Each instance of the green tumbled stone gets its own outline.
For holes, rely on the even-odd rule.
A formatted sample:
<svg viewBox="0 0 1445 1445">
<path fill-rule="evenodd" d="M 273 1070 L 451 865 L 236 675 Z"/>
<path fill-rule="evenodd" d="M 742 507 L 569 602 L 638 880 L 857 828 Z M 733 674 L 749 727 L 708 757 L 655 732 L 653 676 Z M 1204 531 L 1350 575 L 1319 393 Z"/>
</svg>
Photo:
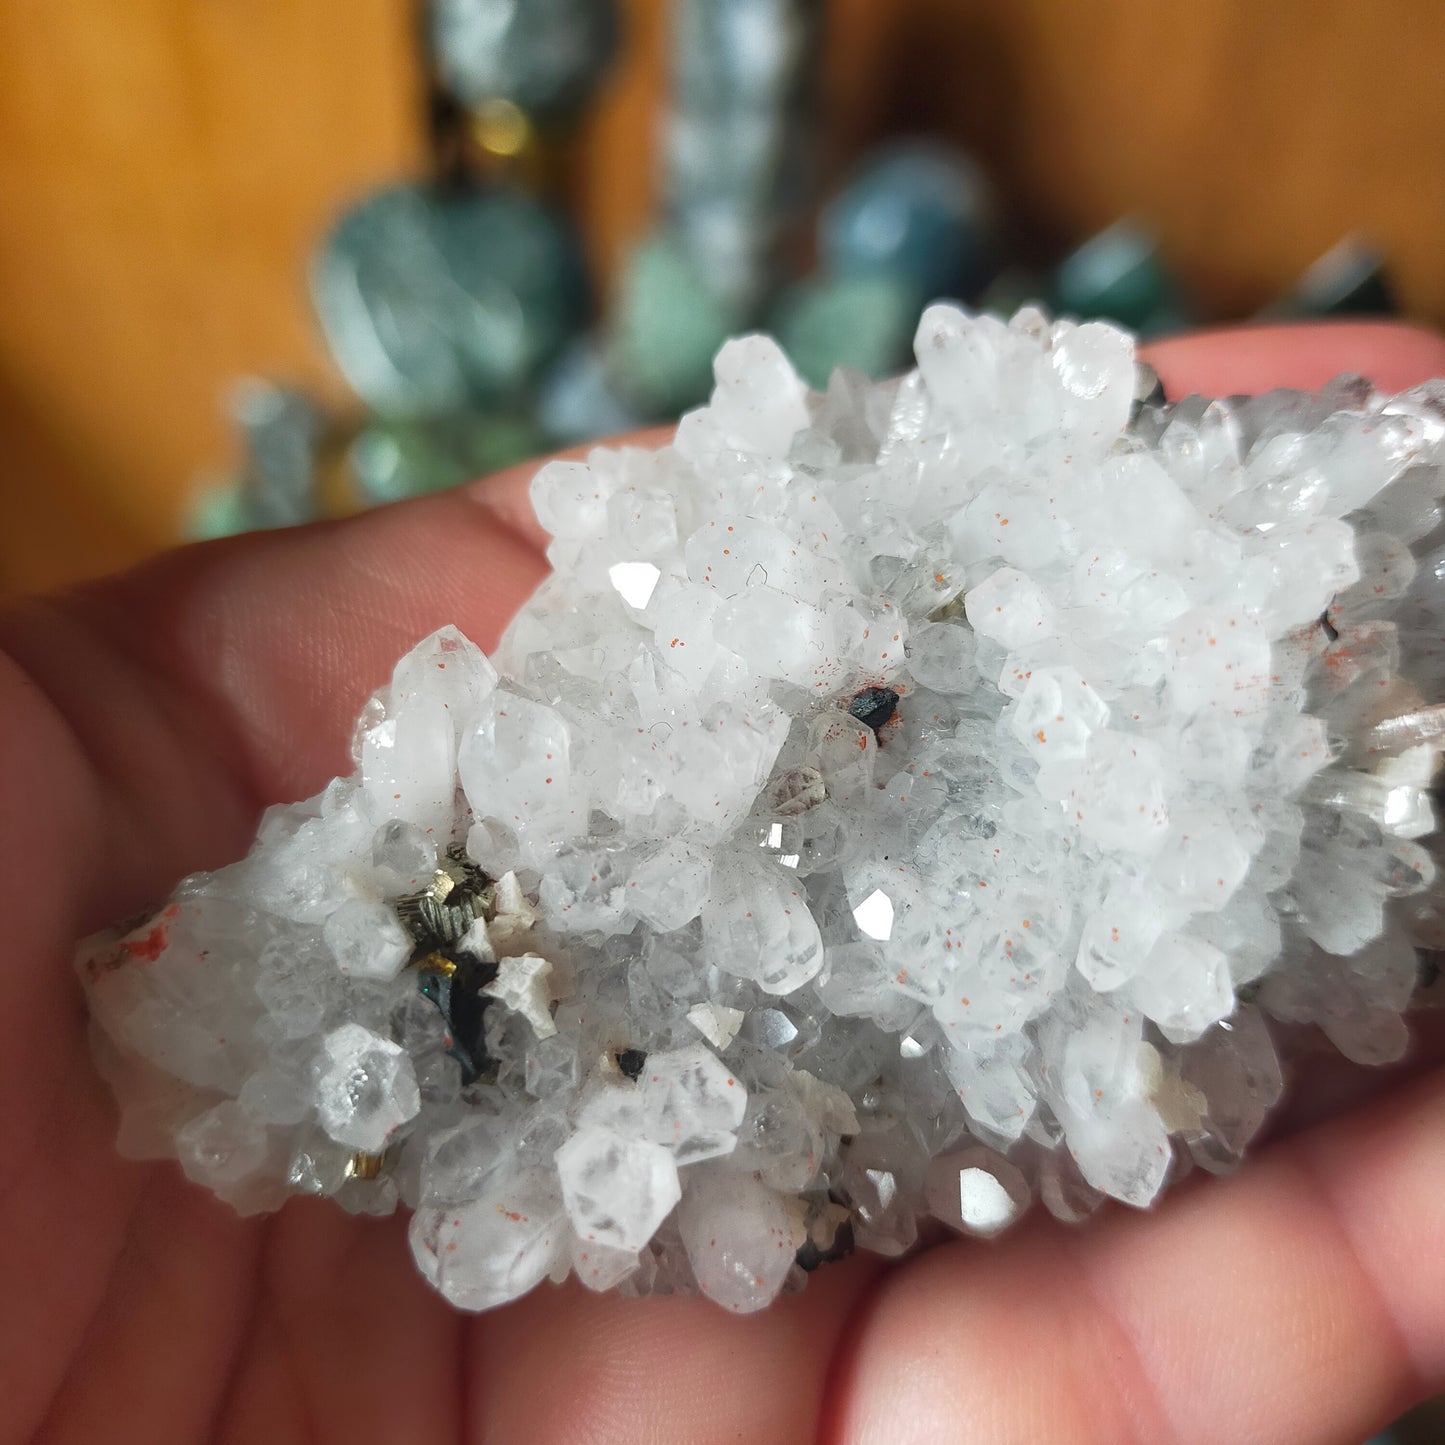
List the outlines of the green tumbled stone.
<svg viewBox="0 0 1445 1445">
<path fill-rule="evenodd" d="M 255 529 L 257 523 L 239 479 L 224 484 L 205 487 L 195 495 L 184 523 L 184 534 L 187 539 L 198 541 L 242 534 Z"/>
<path fill-rule="evenodd" d="M 374 194 L 346 213 L 328 238 L 313 268 L 312 289 L 317 311 L 338 365 L 358 394 L 376 410 L 395 415 L 429 415 L 520 395 L 581 326 L 587 311 L 587 285 L 579 244 L 571 227 L 540 203 L 507 187 L 481 190 L 402 186 Z"/>
<path fill-rule="evenodd" d="M 421 419 L 374 419 L 354 438 L 347 456 L 357 493 L 366 503 L 381 504 L 445 489 L 486 475 L 545 451 L 545 441 L 535 424 L 527 417 L 484 413 L 464 413 L 445 417 Z"/>
<path fill-rule="evenodd" d="M 664 235 L 645 240 L 627 258 L 619 278 L 606 345 L 606 365 L 629 401 L 650 418 L 669 417 L 705 400 L 712 390 L 712 360 L 726 339 L 739 327 L 740 317 L 713 291 L 676 238 Z"/>
<path fill-rule="evenodd" d="M 819 244 L 825 270 L 841 277 L 886 274 L 911 281 L 918 305 L 946 297 L 975 295 L 990 271 L 996 250 L 994 219 L 996 205 L 984 174 L 969 158 L 930 141 L 912 141 L 893 144 L 875 153 L 825 209 L 819 221 Z"/>
<path fill-rule="evenodd" d="M 771 327 L 800 374 L 815 388 L 823 389 L 835 367 L 844 366 L 878 379 L 906 367 L 918 314 L 915 290 L 908 280 L 880 274 L 808 280 L 791 288 L 779 299 Z"/>
<path fill-rule="evenodd" d="M 1312 264 L 1288 293 L 1260 314 L 1271 319 L 1302 319 L 1333 316 L 1398 314 L 1399 309 L 1381 253 L 1360 238 L 1348 236 Z"/>
<path fill-rule="evenodd" d="M 1061 263 L 1055 275 L 1053 303 L 1056 310 L 1079 319 L 1106 319 L 1147 335 L 1185 325 L 1188 316 L 1174 282 L 1162 264 L 1153 236 L 1133 222 L 1124 219 L 1089 239 Z"/>
</svg>

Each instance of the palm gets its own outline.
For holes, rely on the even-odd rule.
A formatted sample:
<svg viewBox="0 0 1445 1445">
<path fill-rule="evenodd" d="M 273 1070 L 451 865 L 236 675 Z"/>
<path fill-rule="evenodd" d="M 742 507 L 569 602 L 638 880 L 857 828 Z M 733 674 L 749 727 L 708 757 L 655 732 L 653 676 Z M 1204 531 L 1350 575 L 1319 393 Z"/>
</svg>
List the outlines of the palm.
<svg viewBox="0 0 1445 1445">
<path fill-rule="evenodd" d="M 485 647 L 545 568 L 515 477 L 343 525 L 193 550 L 69 601 L 14 610 L 3 622 L 0 700 L 9 733 L 0 763 L 6 825 L 0 853 L 7 945 L 0 967 L 0 1395 L 0 1439 L 221 1440 L 775 1441 L 779 1440 L 1355 1441 L 1445 1373 L 1445 1262 L 1428 1241 L 1445 1220 L 1445 1136 L 1429 1119 L 1445 1100 L 1440 1076 L 1273 1150 L 1237 1180 L 1189 1191 L 1157 1215 L 1111 1216 L 1080 1232 L 1027 1228 L 992 1249 L 953 1243 L 893 1271 L 859 1258 L 816 1275 L 806 1292 L 740 1321 L 699 1300 L 627 1301 L 550 1288 L 485 1317 L 460 1316 L 430 1293 L 413 1271 L 400 1222 L 351 1220 L 323 1202 L 296 1202 L 271 1219 L 240 1221 L 165 1165 L 130 1164 L 114 1155 L 114 1109 L 90 1062 L 69 955 L 74 937 L 161 895 L 180 873 L 239 855 L 263 803 L 305 794 L 345 767 L 344 738 L 366 692 L 418 635 L 453 620 Z M 1281 380 L 1310 384 L 1349 366 L 1401 384 L 1445 369 L 1445 347 L 1419 335 L 1355 328 L 1234 343 L 1171 343 L 1157 358 L 1172 388 L 1238 389 Z"/>
</svg>

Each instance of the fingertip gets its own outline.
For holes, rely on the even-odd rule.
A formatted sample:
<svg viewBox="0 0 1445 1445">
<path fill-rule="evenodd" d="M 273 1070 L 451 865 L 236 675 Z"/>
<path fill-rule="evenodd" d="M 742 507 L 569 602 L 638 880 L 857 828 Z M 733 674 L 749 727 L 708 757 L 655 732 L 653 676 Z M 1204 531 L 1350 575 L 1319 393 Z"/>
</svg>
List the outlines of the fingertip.
<svg viewBox="0 0 1445 1445">
<path fill-rule="evenodd" d="M 489 652 L 514 613 L 546 574 L 546 560 L 531 542 L 462 492 L 423 498 L 338 521 L 251 535 L 180 549 L 122 578 L 99 583 L 76 595 L 75 603 L 96 629 L 179 685 L 196 718 L 208 720 L 219 736 L 233 737 L 263 803 L 304 795 L 346 767 L 346 744 L 355 716 L 371 692 L 386 681 L 397 658 L 430 632 L 451 623 Z"/>
<path fill-rule="evenodd" d="M 1281 387 L 1315 391 L 1343 372 L 1362 374 L 1387 393 L 1403 390 L 1433 377 L 1445 376 L 1445 336 L 1415 323 L 1386 320 L 1339 320 L 1292 324 L 1251 324 L 1190 333 L 1149 343 L 1140 354 L 1155 367 L 1171 400 L 1194 392 L 1209 396 L 1257 393 Z"/>
</svg>

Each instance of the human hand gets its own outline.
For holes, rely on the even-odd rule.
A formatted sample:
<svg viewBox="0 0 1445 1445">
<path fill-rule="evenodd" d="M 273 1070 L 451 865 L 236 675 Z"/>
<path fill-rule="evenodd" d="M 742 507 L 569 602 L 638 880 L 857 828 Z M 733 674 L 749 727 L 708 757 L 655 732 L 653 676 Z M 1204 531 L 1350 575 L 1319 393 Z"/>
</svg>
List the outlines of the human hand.
<svg viewBox="0 0 1445 1445">
<path fill-rule="evenodd" d="M 516 1304 L 476 1318 L 456 1313 L 413 1270 L 401 1221 L 352 1219 L 325 1201 L 295 1200 L 273 1218 L 240 1220 L 166 1164 L 134 1164 L 114 1153 L 115 1110 L 88 1057 L 83 1003 L 70 961 L 74 938 L 160 896 L 183 872 L 239 857 L 265 804 L 308 795 L 346 766 L 346 738 L 365 696 L 416 638 L 453 621 L 486 649 L 546 570 L 526 498 L 531 465 L 463 490 L 347 521 L 193 547 L 65 598 L 10 607 L 0 619 L 1 798 L 0 899 L 7 936 L 0 991 L 0 1441 L 336 1441 L 661 1442 L 1076 1442 L 1357 1442 L 1413 1400 L 1445 1385 L 1445 1155 L 1445 1073 L 1425 1073 L 1364 1107 L 1264 1148 L 1238 1177 L 1186 1185 L 1149 1214 L 1113 1208 L 1079 1229 L 1032 1220 L 994 1244 L 955 1240 L 893 1267 L 859 1255 L 814 1274 L 806 1291 L 740 1319 L 701 1299 L 627 1300 L 545 1285 Z M 1340 370 L 1360 370 L 1388 390 L 1445 372 L 1445 341 L 1406 328 L 1351 324 L 1220 333 L 1165 342 L 1148 352 L 1172 395 L 1318 385 Z"/>
</svg>

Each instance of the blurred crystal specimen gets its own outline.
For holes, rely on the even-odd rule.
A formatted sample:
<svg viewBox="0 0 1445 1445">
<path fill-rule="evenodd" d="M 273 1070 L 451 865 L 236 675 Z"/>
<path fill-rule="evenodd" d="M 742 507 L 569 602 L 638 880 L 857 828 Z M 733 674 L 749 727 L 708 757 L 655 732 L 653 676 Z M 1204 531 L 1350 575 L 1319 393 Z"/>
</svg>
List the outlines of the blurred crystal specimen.
<svg viewBox="0 0 1445 1445">
<path fill-rule="evenodd" d="M 198 495 L 186 530 L 194 538 L 224 536 L 254 529 L 287 526 L 312 520 L 317 512 L 318 477 L 328 421 L 306 392 L 252 377 L 237 384 L 229 398 L 229 413 L 240 435 L 244 455 L 238 475 L 224 487 L 206 486 Z"/>
<path fill-rule="evenodd" d="M 694 266 L 724 303 L 748 314 L 775 281 L 781 241 L 807 205 L 815 125 L 812 100 L 819 7 L 811 0 L 677 0 L 671 8 L 672 99 L 663 124 L 664 171 L 663 196 L 667 217 Z"/>
<path fill-rule="evenodd" d="M 811 392 L 773 341 L 752 335 L 722 347 L 710 405 L 684 418 L 671 445 L 548 463 L 531 487 L 555 567 L 489 660 L 452 628 L 419 643 L 361 715 L 352 772 L 306 802 L 269 811 L 247 859 L 185 880 L 153 919 L 85 942 L 79 960 L 130 1150 L 174 1154 L 188 1175 L 242 1210 L 273 1209 L 288 1192 L 325 1193 L 356 1212 L 408 1207 L 417 1266 L 458 1307 L 487 1309 L 571 1272 L 590 1289 L 704 1293 L 730 1311 L 755 1310 L 852 1246 L 897 1257 L 931 1220 L 970 1236 L 996 1236 L 1038 1202 L 1074 1222 L 1110 1199 L 1141 1208 L 1186 1169 L 1232 1169 L 1281 1094 L 1285 1043 L 1308 1024 L 1362 1063 L 1398 1058 L 1415 983 L 1445 948 L 1434 795 L 1445 732 L 1445 384 L 1388 397 L 1349 377 L 1319 393 L 1162 403 L 1125 332 L 1021 311 L 1008 323 L 935 305 L 917 327 L 915 372 L 877 385 L 845 370 Z"/>
<path fill-rule="evenodd" d="M 475 108 L 498 98 L 542 117 L 573 114 L 586 103 L 607 71 L 617 48 L 619 29 L 614 0 L 432 0 L 428 7 L 432 46 L 439 78 L 464 104 Z"/>
</svg>

